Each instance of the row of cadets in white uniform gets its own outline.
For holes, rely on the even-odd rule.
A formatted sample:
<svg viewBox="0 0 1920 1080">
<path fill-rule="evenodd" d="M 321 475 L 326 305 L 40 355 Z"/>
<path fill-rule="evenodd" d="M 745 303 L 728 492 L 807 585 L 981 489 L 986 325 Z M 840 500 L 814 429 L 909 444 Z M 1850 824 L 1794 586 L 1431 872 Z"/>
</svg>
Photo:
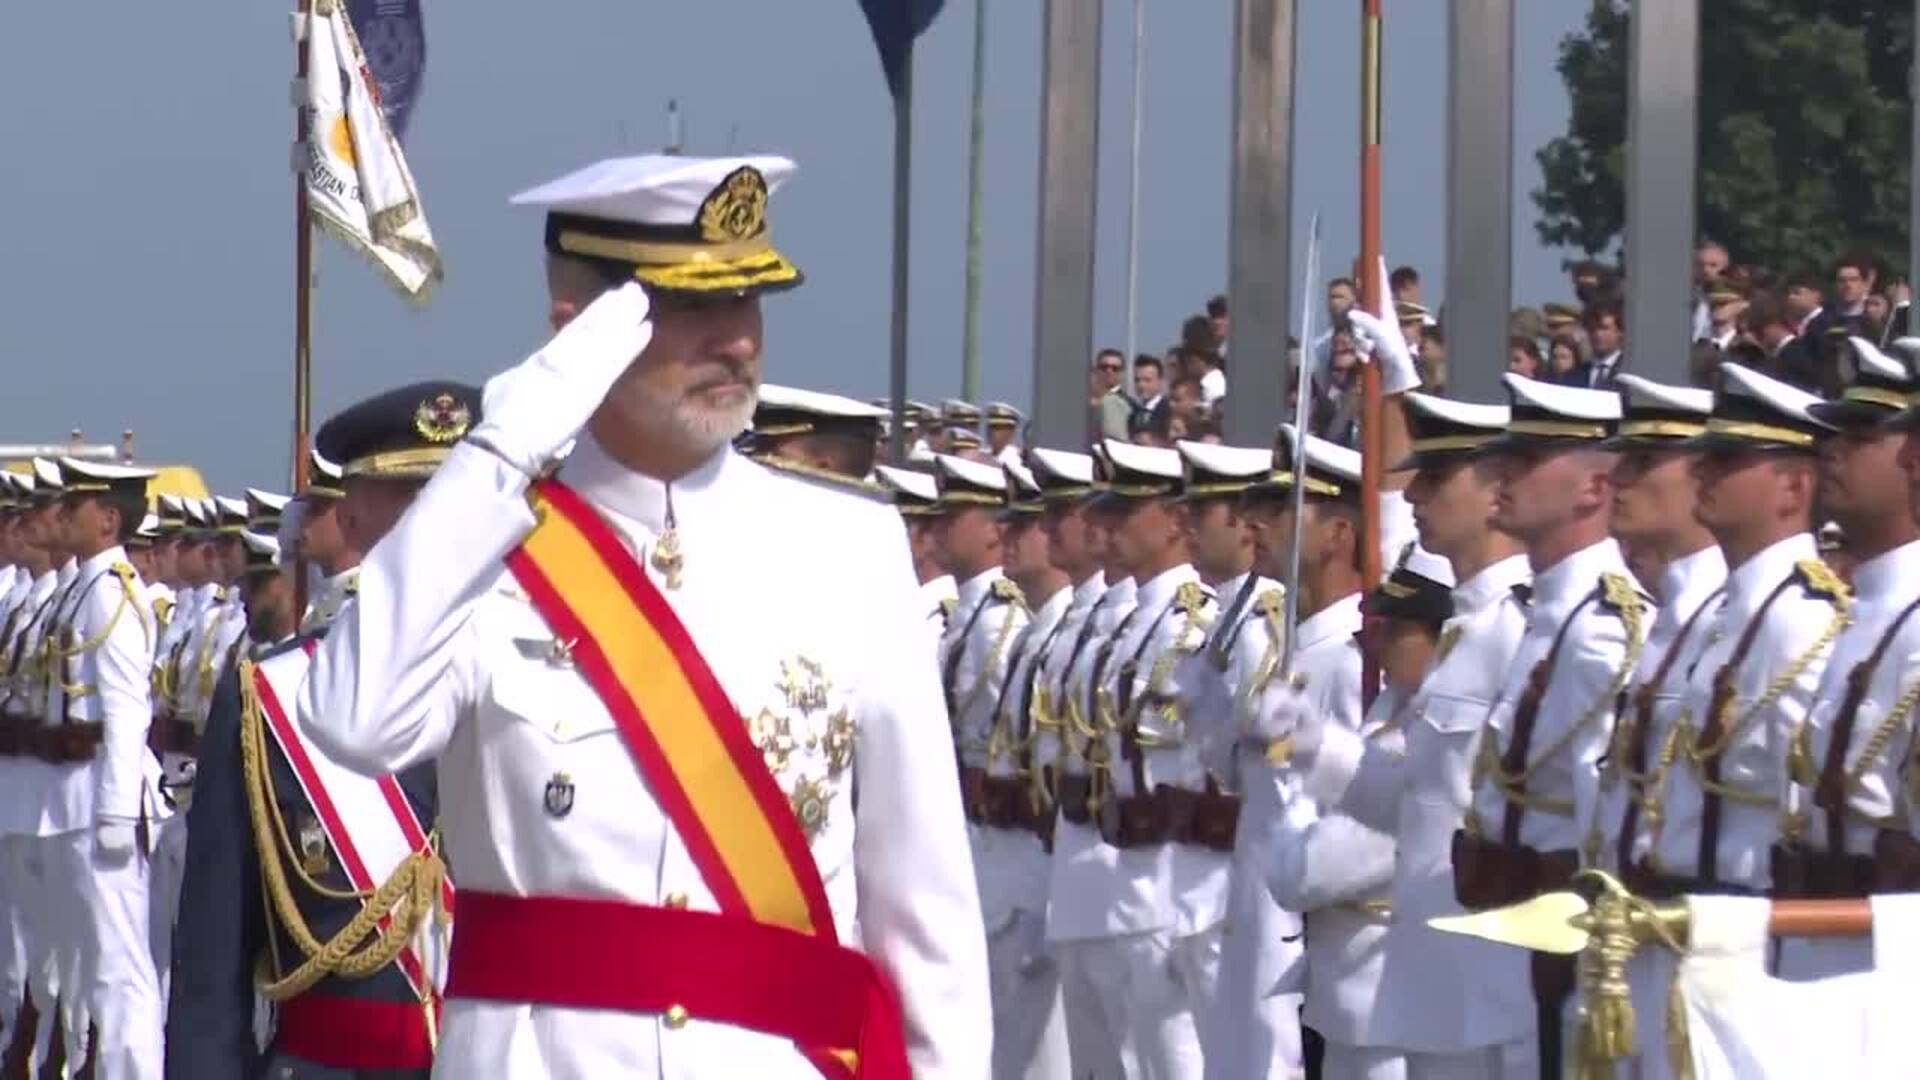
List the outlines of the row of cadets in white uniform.
<svg viewBox="0 0 1920 1080">
<path fill-rule="evenodd" d="M 51 464 L 42 462 L 29 474 L 0 473 L 11 494 L 7 497 L 9 542 L 16 565 L 15 584 L 8 590 L 0 651 L 0 723 L 7 733 L 0 754 L 0 913 L 4 913 L 7 942 L 0 956 L 0 987 L 6 994 L 0 1021 L 9 1060 L 27 1057 L 37 1066 L 49 1057 L 62 968 L 53 935 L 43 931 L 58 914 L 49 910 L 38 848 L 43 804 L 51 767 L 37 758 L 36 746 L 44 700 L 42 648 L 54 601 L 75 572 L 71 561 L 47 546 L 58 512 L 58 485 L 39 486 L 42 475 L 59 476 Z"/>
<path fill-rule="evenodd" d="M 1477 569 L 1458 595 L 1468 601 L 1430 679 L 1407 740 L 1448 746 L 1418 769 L 1401 767 L 1388 752 L 1366 754 L 1303 704 L 1302 694 L 1281 691 L 1263 715 L 1266 736 L 1291 741 L 1291 768 L 1306 772 L 1311 789 L 1414 842 L 1396 866 L 1396 890 L 1422 906 L 1440 905 L 1436 816 L 1410 821 L 1428 805 L 1452 808 L 1437 820 L 1461 822 L 1449 842 L 1454 899 L 1471 908 L 1499 906 L 1562 886 L 1579 863 L 1596 816 L 1597 766 L 1612 726 L 1612 712 L 1654 613 L 1633 586 L 1618 545 L 1607 534 L 1609 458 L 1598 453 L 1621 415 L 1615 393 L 1549 385 L 1509 375 L 1506 434 L 1487 438 L 1498 417 L 1408 394 L 1406 401 L 1416 457 L 1466 443 L 1484 472 L 1457 481 L 1478 486 L 1481 500 L 1498 493 L 1490 523 L 1526 547 L 1535 575 L 1532 586 L 1508 592 L 1523 609 L 1524 630 L 1513 640 L 1512 614 L 1488 608 L 1510 602 L 1481 575 L 1522 577 L 1505 559 Z M 1538 1026 L 1548 1029 L 1538 1057 L 1557 1061 L 1561 1015 L 1572 979 L 1548 964 L 1533 972 L 1534 1002 L 1514 949 L 1471 944 L 1445 952 L 1465 962 L 1448 969 L 1452 990 L 1420 1003 L 1434 1019 L 1424 1023 L 1396 1003 L 1375 1012 L 1372 1025 L 1383 1036 L 1423 1040 L 1432 1051 L 1376 1063 L 1366 1076 L 1532 1075 L 1541 1067 L 1525 1044 Z M 1437 481 L 1416 479 L 1409 498 L 1430 529 Z M 1463 646 L 1488 665 L 1471 672 L 1446 662 Z M 1425 943 L 1411 933 L 1385 958 L 1388 964 Z M 1476 642 L 1458 644 L 1475 629 L 1489 634 L 1485 653 Z M 1392 985 L 1412 977 L 1395 970 Z"/>
<path fill-rule="evenodd" d="M 888 493 L 904 521 L 918 581 L 916 606 L 922 617 L 930 641 L 937 647 L 945 635 L 958 601 L 958 589 L 954 576 L 939 563 L 937 553 L 936 519 L 939 515 L 939 484 L 930 471 L 881 465 L 876 468 L 876 480 Z"/>
<path fill-rule="evenodd" d="M 1820 558 L 1810 529 L 1818 440 L 1832 430 L 1809 411 L 1818 397 L 1730 362 L 1724 365 L 1702 432 L 1681 445 L 1697 455 L 1698 519 L 1713 535 L 1725 559 L 1695 564 L 1704 583 L 1678 592 L 1691 599 L 1714 577 L 1725 577 L 1694 610 L 1690 633 L 1679 623 L 1660 658 L 1643 658 L 1644 703 L 1620 729 L 1617 753 L 1624 777 L 1609 767 L 1601 777 L 1620 791 L 1621 813 L 1596 823 L 1602 856 L 1611 855 L 1628 889 L 1662 902 L 1688 894 L 1770 892 L 1777 855 L 1801 843 L 1788 800 L 1790 764 L 1836 637 L 1851 618 L 1847 588 Z M 1637 1014 L 1661 1017 L 1674 962 L 1664 950 L 1642 950 L 1627 969 Z M 1666 1076 L 1664 1025 L 1648 1021 L 1637 1058 L 1642 1076 Z M 1738 482 L 1764 473 L 1769 484 Z"/>
<path fill-rule="evenodd" d="M 309 599 L 299 623 L 299 633 L 311 632 L 329 624 L 343 606 L 357 592 L 359 572 L 357 564 L 329 575 L 317 562 L 310 565 Z M 321 514 L 336 513 L 340 501 L 344 496 L 344 476 L 342 467 L 316 451 L 310 452 L 309 485 L 288 512 L 297 532 L 302 520 Z M 283 532 L 280 546 L 288 548 L 290 537 Z"/>
<path fill-rule="evenodd" d="M 149 470 L 63 458 L 58 464 L 36 459 L 36 489 L 60 497 L 58 510 L 40 510 L 39 537 L 59 534 L 55 545 L 72 569 L 42 610 L 33 650 L 39 662 L 14 689 L 42 707 L 34 732 L 37 782 L 8 793 L 34 820 L 25 889 L 32 897 L 20 906 L 31 977 L 53 984 L 70 1068 L 92 1055 L 102 1075 L 138 1078 L 160 1076 L 163 1006 L 151 943 L 148 849 L 152 828 L 168 814 L 158 789 L 159 769 L 146 744 L 151 717 L 150 684 L 155 632 L 145 587 L 126 558 L 120 536 L 105 532 L 109 504 L 130 527 L 144 517 Z"/>
<path fill-rule="evenodd" d="M 1048 935 L 1058 946 L 1075 1060 L 1111 1053 L 1128 1075 L 1198 1076 L 1204 1064 L 1202 1021 L 1217 989 L 1226 887 L 1224 875 L 1195 872 L 1191 826 L 1196 790 L 1178 786 L 1201 731 L 1191 731 L 1186 658 L 1202 649 L 1218 617 L 1217 599 L 1193 565 L 1179 501 L 1183 472 L 1179 452 L 1106 440 L 1095 457 L 1098 479 L 1090 514 L 1105 536 L 1108 595 L 1100 609 L 1111 621 L 1068 673 L 1063 698 L 1066 767 L 1060 781 Z M 1223 860 L 1211 851 L 1198 859 L 1217 867 Z"/>
<path fill-rule="evenodd" d="M 1920 692 L 1920 541 L 1907 448 L 1920 417 L 1919 338 L 1898 338 L 1891 355 L 1858 337 L 1851 339 L 1858 375 L 1837 401 L 1809 406 L 1810 414 L 1840 430 L 1825 441 L 1821 481 L 1823 509 L 1841 525 L 1853 550 L 1851 622 L 1836 639 L 1806 724 L 1804 769 L 1794 777 L 1794 815 L 1805 825 L 1806 895 L 1854 895 L 1920 891 L 1920 861 L 1914 840 L 1920 801 L 1920 765 L 1915 765 L 1914 708 Z M 1792 940 L 1782 948 L 1781 973 L 1801 978 L 1873 967 L 1870 941 L 1844 939 L 1833 941 Z"/>
</svg>

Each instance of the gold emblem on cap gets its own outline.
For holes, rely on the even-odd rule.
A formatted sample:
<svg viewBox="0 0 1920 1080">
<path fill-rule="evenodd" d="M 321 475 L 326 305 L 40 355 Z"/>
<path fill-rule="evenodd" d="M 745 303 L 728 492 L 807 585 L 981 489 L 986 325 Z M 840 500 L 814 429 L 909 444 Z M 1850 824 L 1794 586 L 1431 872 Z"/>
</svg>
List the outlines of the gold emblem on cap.
<svg viewBox="0 0 1920 1080">
<path fill-rule="evenodd" d="M 419 404 L 414 417 L 415 430 L 423 437 L 432 443 L 452 443 L 465 435 L 471 425 L 471 413 L 467 405 L 448 393 L 442 393 Z"/>
<path fill-rule="evenodd" d="M 716 244 L 744 240 L 758 235 L 763 231 L 768 192 L 764 178 L 758 170 L 744 165 L 730 174 L 706 198 L 701 205 L 698 222 L 703 241 Z"/>
</svg>

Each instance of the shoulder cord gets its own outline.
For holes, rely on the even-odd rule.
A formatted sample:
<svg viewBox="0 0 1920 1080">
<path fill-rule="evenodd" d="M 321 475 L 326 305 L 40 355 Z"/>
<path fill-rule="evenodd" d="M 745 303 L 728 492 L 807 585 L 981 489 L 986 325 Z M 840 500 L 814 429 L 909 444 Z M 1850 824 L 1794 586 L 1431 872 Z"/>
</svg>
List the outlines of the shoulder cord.
<svg viewBox="0 0 1920 1080">
<path fill-rule="evenodd" d="M 1005 654 L 1007 645 L 1011 639 L 1015 622 L 1014 613 L 1016 609 L 1023 613 L 1027 611 L 1025 601 L 1015 598 L 1000 601 L 1008 608 L 996 633 L 985 662 L 973 682 L 953 719 L 958 723 L 960 717 L 974 710 L 989 686 L 989 675 Z M 988 741 L 983 747 L 979 744 L 972 744 L 967 748 L 986 748 L 990 755 L 994 732 L 990 729 Z M 965 642 L 964 636 L 956 650 L 957 654 L 964 654 Z M 994 601 L 995 597 L 990 596 L 982 601 L 982 607 Z M 1011 670 L 1005 674 L 1010 678 Z"/>
<path fill-rule="evenodd" d="M 208 704 L 213 688 L 213 665 L 217 654 L 213 646 L 229 614 L 229 606 L 223 603 L 218 605 L 212 624 L 204 634 L 194 660 L 194 672 L 199 693 L 199 703 L 203 708 Z"/>
<path fill-rule="evenodd" d="M 1199 652 L 1206 645 L 1206 630 L 1202 609 L 1196 608 L 1187 612 L 1188 617 L 1185 625 L 1156 659 L 1149 671 L 1146 687 L 1138 699 L 1132 702 L 1131 714 L 1127 722 L 1133 729 L 1135 739 L 1142 748 L 1150 749 L 1174 745 L 1184 738 L 1184 732 L 1170 740 L 1142 732 L 1138 728 L 1141 715 L 1150 707 L 1160 716 L 1170 721 L 1169 727 L 1180 728 L 1184 724 L 1179 715 L 1179 702 L 1161 689 L 1182 658 Z M 1187 641 L 1190 631 L 1201 630 L 1198 640 Z"/>
<path fill-rule="evenodd" d="M 1259 607 L 1268 635 L 1267 648 L 1253 676 L 1242 690 L 1240 704 L 1243 711 L 1251 707 L 1256 697 L 1262 692 L 1277 674 L 1287 629 L 1284 625 L 1284 616 L 1280 604 L 1268 601 L 1262 596 Z"/>
<path fill-rule="evenodd" d="M 326 977 L 367 978 L 386 968 L 409 943 L 430 912 L 445 918 L 438 905 L 445 870 L 436 851 L 437 832 L 430 836 L 427 846 L 404 859 L 382 885 L 370 891 L 328 889 L 313 880 L 300 865 L 273 792 L 261 708 L 253 683 L 253 664 L 243 660 L 238 673 L 242 704 L 240 731 L 241 757 L 251 825 L 270 911 L 306 958 L 292 971 L 282 975 L 275 945 L 273 956 L 262 956 L 254 977 L 261 996 L 278 1003 L 303 992 Z M 331 939 L 322 943 L 312 932 L 288 883 L 285 866 L 291 864 L 305 887 L 328 899 L 362 901 L 361 910 Z M 391 919 L 383 930 L 382 919 Z"/>
</svg>

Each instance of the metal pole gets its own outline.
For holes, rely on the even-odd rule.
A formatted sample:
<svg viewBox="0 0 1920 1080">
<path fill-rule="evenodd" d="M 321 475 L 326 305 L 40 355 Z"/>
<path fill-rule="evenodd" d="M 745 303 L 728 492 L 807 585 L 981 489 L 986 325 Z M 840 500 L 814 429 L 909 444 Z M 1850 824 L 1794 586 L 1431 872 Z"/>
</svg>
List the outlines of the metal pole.
<svg viewBox="0 0 1920 1080">
<path fill-rule="evenodd" d="M 1046 0 L 1044 33 L 1039 216 L 1037 232 L 1033 437 L 1035 444 L 1077 445 L 1095 428 L 1088 400 L 1087 369 L 1092 353 L 1093 267 L 1096 213 L 1095 176 L 1098 148 L 1101 0 Z"/>
<path fill-rule="evenodd" d="M 313 267 L 312 233 L 306 176 L 311 160 L 308 148 L 310 117 L 304 97 L 304 84 L 309 75 L 306 35 L 315 32 L 311 26 L 312 0 L 298 0 L 300 33 L 295 34 L 296 74 L 304 99 L 296 107 L 296 158 L 301 164 L 294 177 L 294 202 L 296 237 L 294 357 L 294 430 L 292 454 L 292 480 L 294 492 L 304 495 L 309 485 L 311 410 L 311 302 Z M 303 553 L 295 558 L 293 576 L 295 613 L 305 613 L 308 569 Z"/>
<path fill-rule="evenodd" d="M 978 320 L 979 316 L 983 157 L 984 116 L 984 65 L 986 46 L 986 0 L 976 0 L 975 7 L 969 159 L 969 175 L 962 358 L 962 399 L 975 402 L 978 395 Z"/>
<path fill-rule="evenodd" d="M 1910 157 L 1909 253 L 1906 280 L 1911 290 L 1920 294 L 1920 109 L 1914 109 L 1911 122 Z M 1913 54 L 1909 90 L 1910 98 L 1920 93 L 1920 0 L 1915 1 L 1913 18 L 1915 47 Z M 1906 318 L 1906 332 L 1910 334 L 1920 330 L 1920 321 L 1914 318 L 1912 305 L 1910 303 Z"/>
<path fill-rule="evenodd" d="M 1696 96 L 1698 81 L 1699 10 L 1697 0 L 1634 0 L 1630 21 L 1625 260 L 1625 365 L 1651 380 L 1688 383 L 1693 299 L 1691 256 L 1695 236 Z"/>
<path fill-rule="evenodd" d="M 890 366 L 890 402 L 892 414 L 890 429 L 890 455 L 895 462 L 904 461 L 906 452 L 904 415 L 908 370 L 908 341 L 912 112 L 912 67 L 913 43 L 909 41 L 903 58 L 898 90 L 894 98 L 894 152 L 891 351 Z"/>
<path fill-rule="evenodd" d="M 1511 255 L 1513 119 L 1513 0 L 1453 0 L 1449 26 L 1447 280 L 1445 327 L 1451 357 L 1448 392 L 1475 401 L 1500 401 L 1511 296 Z"/>
<path fill-rule="evenodd" d="M 1230 387 L 1226 400 L 1225 437 L 1230 444 L 1249 446 L 1269 446 L 1284 414 L 1288 383 L 1286 342 L 1290 328 L 1291 225 L 1293 115 L 1297 12 L 1294 0 L 1237 0 L 1235 16 L 1234 53 L 1233 160 L 1230 181 L 1229 279 L 1228 283 Z M 1303 358 L 1311 353 L 1311 342 L 1301 342 Z"/>
<path fill-rule="evenodd" d="M 1137 290 L 1139 255 L 1140 179 L 1144 89 L 1144 66 L 1146 29 L 1145 0 L 1135 0 L 1132 75 L 1131 129 L 1129 159 L 1125 317 L 1125 362 L 1130 366 L 1137 353 Z"/>
<path fill-rule="evenodd" d="M 1381 165 L 1383 48 L 1381 0 L 1363 0 L 1361 80 L 1361 265 L 1359 275 L 1361 302 L 1368 311 L 1378 311 L 1387 298 L 1378 295 L 1382 284 L 1377 269 L 1381 256 Z M 1364 587 L 1370 589 L 1380 578 L 1380 497 L 1384 451 L 1381 385 L 1377 363 L 1362 366 L 1362 517 L 1361 556 Z M 1368 647 L 1363 654 L 1363 695 L 1370 706 L 1380 684 L 1377 651 Z M 1387 329 L 1395 329 L 1390 311 Z"/>
</svg>

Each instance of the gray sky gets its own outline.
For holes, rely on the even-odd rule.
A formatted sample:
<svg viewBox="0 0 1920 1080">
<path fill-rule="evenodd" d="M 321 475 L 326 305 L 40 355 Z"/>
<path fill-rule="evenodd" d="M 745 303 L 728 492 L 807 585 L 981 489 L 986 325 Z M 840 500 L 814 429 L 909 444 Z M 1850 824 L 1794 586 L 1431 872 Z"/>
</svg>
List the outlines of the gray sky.
<svg viewBox="0 0 1920 1080">
<path fill-rule="evenodd" d="M 891 107 L 855 0 L 551 0 L 537 5 L 426 1 L 430 56 L 424 96 L 412 120 L 408 150 L 449 274 L 425 310 L 411 310 L 358 258 L 321 236 L 315 323 L 315 417 L 399 382 L 443 375 L 476 381 L 520 359 L 543 338 L 539 217 L 505 206 L 508 194 L 603 156 L 658 147 L 668 97 L 681 100 L 690 153 L 767 150 L 795 156 L 802 168 L 771 209 L 777 241 L 809 274 L 805 288 L 768 301 L 768 378 L 868 397 L 887 388 Z M 14 5 L 0 46 L 0 143 L 9 149 L 0 189 L 6 256 L 0 259 L 0 352 L 14 376 L 0 395 L 0 442 L 60 439 L 74 426 L 103 441 L 132 426 L 143 459 L 195 462 L 218 488 L 285 487 L 290 426 L 293 229 L 289 156 L 292 53 L 285 12 L 276 3 L 107 5 L 75 2 Z M 1139 327 L 1144 348 L 1173 342 L 1181 319 L 1224 288 L 1230 63 L 1230 0 L 1149 0 L 1144 126 Z M 982 344 L 982 396 L 1027 404 L 1030 374 L 1041 0 L 989 0 Z M 917 50 L 911 394 L 932 399 L 958 392 L 973 0 L 952 0 Z M 1388 260 L 1418 266 L 1432 298 L 1443 298 L 1445 10 L 1441 0 L 1387 0 L 1384 222 Z M 1303 243 L 1307 214 L 1321 211 L 1329 260 L 1357 247 L 1358 4 L 1316 0 L 1301 7 L 1295 210 Z M 1532 230 L 1533 147 L 1564 128 L 1567 100 L 1553 67 L 1558 39 L 1581 22 L 1581 0 L 1517 3 L 1515 298 L 1531 303 L 1562 293 L 1561 252 L 1540 249 Z M 1106 0 L 1096 338 L 1123 339 L 1124 241 L 1132 3 Z"/>
</svg>

